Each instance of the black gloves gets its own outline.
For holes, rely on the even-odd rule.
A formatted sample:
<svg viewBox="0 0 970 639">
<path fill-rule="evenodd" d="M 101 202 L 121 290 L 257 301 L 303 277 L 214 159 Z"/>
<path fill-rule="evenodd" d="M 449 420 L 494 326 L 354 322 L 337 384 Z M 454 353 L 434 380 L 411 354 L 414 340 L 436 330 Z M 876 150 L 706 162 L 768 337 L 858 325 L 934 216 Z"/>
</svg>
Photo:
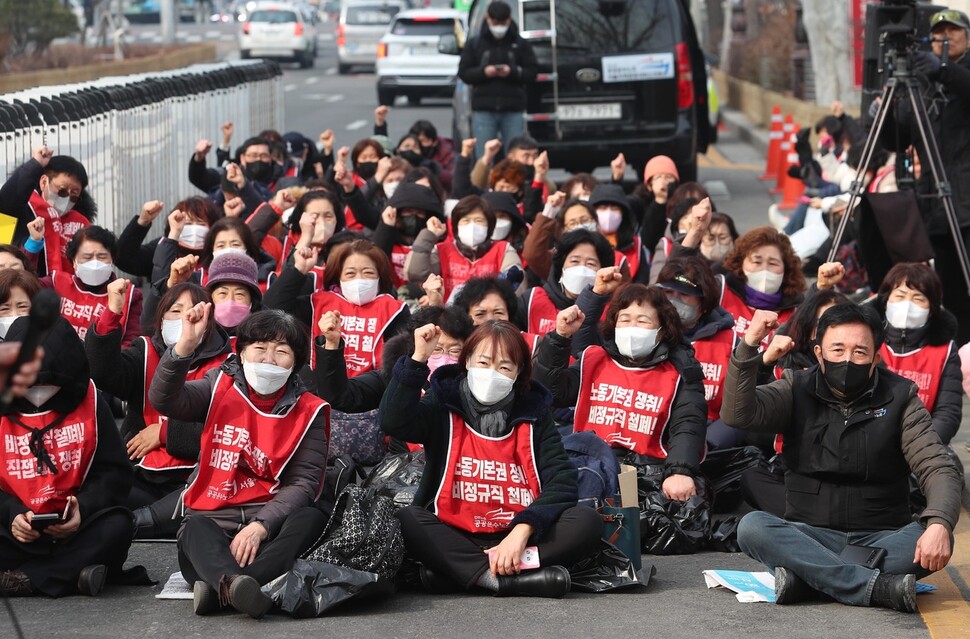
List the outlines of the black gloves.
<svg viewBox="0 0 970 639">
<path fill-rule="evenodd" d="M 916 52 L 913 56 L 913 69 L 916 74 L 921 75 L 932 81 L 936 80 L 939 76 L 942 64 L 940 58 L 933 53 L 925 52 Z"/>
</svg>

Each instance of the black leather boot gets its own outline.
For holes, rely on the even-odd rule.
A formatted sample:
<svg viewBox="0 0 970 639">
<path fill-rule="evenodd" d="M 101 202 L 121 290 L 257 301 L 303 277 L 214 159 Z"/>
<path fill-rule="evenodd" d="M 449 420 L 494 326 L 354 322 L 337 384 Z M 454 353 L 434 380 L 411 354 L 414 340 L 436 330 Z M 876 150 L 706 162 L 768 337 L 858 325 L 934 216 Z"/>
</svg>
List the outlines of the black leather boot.
<svg viewBox="0 0 970 639">
<path fill-rule="evenodd" d="M 87 566 L 81 570 L 78 580 L 78 592 L 83 595 L 94 597 L 99 595 L 102 591 L 105 583 L 107 570 L 105 565 L 99 564 Z"/>
<path fill-rule="evenodd" d="M 814 590 L 791 570 L 783 567 L 776 567 L 774 575 L 775 579 L 775 603 L 779 605 L 786 605 L 809 600 L 813 598 L 816 594 Z"/>
<path fill-rule="evenodd" d="M 525 596 L 555 598 L 561 598 L 570 591 L 571 581 L 568 570 L 561 566 L 552 566 L 526 571 L 514 576 L 498 576 L 498 587 L 497 596 Z"/>
<path fill-rule="evenodd" d="M 465 591 L 459 584 L 449 577 L 434 572 L 424 565 L 419 568 L 419 576 L 421 584 L 425 591 L 430 594 L 450 594 Z"/>
<path fill-rule="evenodd" d="M 917 612 L 915 587 L 916 579 L 914 574 L 895 575 L 880 573 L 876 578 L 871 595 L 869 605 L 875 607 L 882 607 L 908 613 Z"/>
<path fill-rule="evenodd" d="M 24 596 L 28 596 L 33 594 L 34 590 L 28 576 L 19 569 L 8 570 L 0 571 L 0 595 L 7 597 Z"/>
</svg>

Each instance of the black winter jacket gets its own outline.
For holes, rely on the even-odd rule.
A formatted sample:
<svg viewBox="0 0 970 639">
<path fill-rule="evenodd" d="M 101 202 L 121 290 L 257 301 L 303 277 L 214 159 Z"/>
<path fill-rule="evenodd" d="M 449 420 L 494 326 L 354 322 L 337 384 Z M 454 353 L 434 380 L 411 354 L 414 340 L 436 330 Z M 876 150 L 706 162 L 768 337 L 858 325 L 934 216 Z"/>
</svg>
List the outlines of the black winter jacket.
<svg viewBox="0 0 970 639">
<path fill-rule="evenodd" d="M 478 36 L 470 38 L 462 52 L 458 73 L 461 80 L 472 87 L 472 109 L 476 111 L 519 112 L 526 110 L 525 86 L 534 81 L 537 73 L 537 60 L 531 45 L 519 35 L 517 25 L 513 22 L 502 40 L 495 40 L 485 21 Z M 489 78 L 485 74 L 485 66 L 508 64 L 511 69 L 510 76 Z"/>
</svg>

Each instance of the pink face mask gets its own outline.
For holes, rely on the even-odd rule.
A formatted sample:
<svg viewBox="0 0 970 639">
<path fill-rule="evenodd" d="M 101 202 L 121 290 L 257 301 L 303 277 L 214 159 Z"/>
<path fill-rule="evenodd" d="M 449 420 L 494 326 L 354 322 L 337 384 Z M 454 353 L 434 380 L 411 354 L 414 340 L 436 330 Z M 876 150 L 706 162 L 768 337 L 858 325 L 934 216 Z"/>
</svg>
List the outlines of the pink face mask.
<svg viewBox="0 0 970 639">
<path fill-rule="evenodd" d="M 225 328 L 232 328 L 238 326 L 251 313 L 251 309 L 250 305 L 233 301 L 225 301 L 214 304 L 214 317 L 217 323 Z"/>
<path fill-rule="evenodd" d="M 458 357 L 444 353 L 440 354 L 434 354 L 429 357 L 428 361 L 428 365 L 432 373 L 441 366 L 458 363 Z"/>
</svg>

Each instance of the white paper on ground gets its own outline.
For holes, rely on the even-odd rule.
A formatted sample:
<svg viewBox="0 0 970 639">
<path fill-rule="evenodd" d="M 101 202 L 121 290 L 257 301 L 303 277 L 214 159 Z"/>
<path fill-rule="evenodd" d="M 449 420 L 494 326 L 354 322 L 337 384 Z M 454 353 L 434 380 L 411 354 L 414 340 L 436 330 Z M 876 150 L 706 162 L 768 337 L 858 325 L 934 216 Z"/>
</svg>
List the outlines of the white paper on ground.
<svg viewBox="0 0 970 639">
<path fill-rule="evenodd" d="M 774 576 L 767 572 L 754 572 L 723 570 L 704 570 L 703 574 L 708 588 L 723 587 L 735 592 L 737 600 L 742 603 L 765 602 L 774 602 Z"/>
<path fill-rule="evenodd" d="M 192 600 L 193 596 L 193 589 L 183 577 L 181 572 L 175 572 L 170 577 L 159 594 L 155 595 L 156 598 L 161 599 Z"/>
</svg>

